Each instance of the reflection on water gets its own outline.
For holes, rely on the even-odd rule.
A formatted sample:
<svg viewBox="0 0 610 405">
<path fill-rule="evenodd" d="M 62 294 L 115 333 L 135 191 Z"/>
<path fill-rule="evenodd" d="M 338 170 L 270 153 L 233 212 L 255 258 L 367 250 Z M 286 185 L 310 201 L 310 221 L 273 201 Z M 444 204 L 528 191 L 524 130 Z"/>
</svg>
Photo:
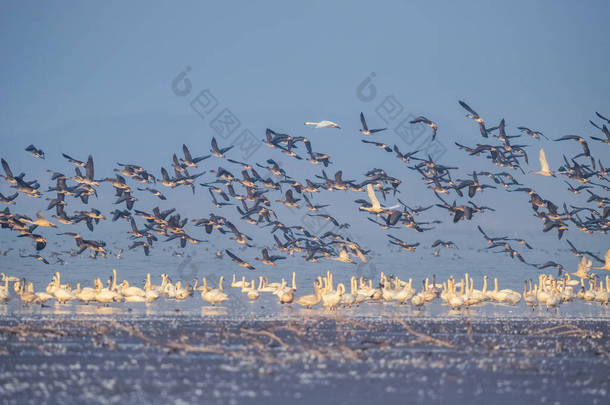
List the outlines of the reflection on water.
<svg viewBox="0 0 610 405">
<path fill-rule="evenodd" d="M 117 306 L 110 306 L 94 304 L 75 304 L 74 307 L 75 314 L 80 315 L 116 315 L 120 314 L 125 313 L 126 308 L 121 308 Z"/>
<path fill-rule="evenodd" d="M 610 319 L 610 307 L 593 302 L 573 301 L 563 304 L 558 308 L 548 310 L 544 307 L 530 308 L 522 302 L 515 305 L 487 303 L 459 310 L 453 310 L 439 299 L 417 308 L 409 304 L 400 304 L 392 302 L 365 302 L 357 306 L 330 311 L 320 305 L 308 310 L 295 304 L 280 304 L 273 294 L 265 294 L 258 300 L 252 302 L 237 289 L 226 290 L 230 298 L 220 306 L 210 306 L 198 296 L 191 297 L 183 301 L 178 301 L 161 298 L 151 303 L 112 303 L 107 305 L 96 303 L 86 304 L 74 301 L 63 304 L 48 301 L 45 307 L 35 304 L 23 304 L 17 296 L 13 294 L 9 302 L 0 304 L 0 316 L 42 317 L 49 316 L 138 316 L 175 318 L 185 316 L 262 319 L 297 319 L 321 317 L 343 317 L 387 319 L 398 317 L 463 319 L 492 318 L 583 318 Z"/>
<path fill-rule="evenodd" d="M 223 307 L 205 306 L 204 305 L 201 309 L 201 316 L 203 317 L 216 316 L 226 316 L 228 313 L 227 309 Z"/>
</svg>

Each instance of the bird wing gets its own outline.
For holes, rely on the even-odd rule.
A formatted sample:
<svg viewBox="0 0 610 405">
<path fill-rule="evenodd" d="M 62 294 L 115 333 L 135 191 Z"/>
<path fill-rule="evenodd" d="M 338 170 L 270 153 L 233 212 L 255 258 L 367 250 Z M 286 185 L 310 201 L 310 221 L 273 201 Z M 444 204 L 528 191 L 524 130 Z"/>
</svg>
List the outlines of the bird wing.
<svg viewBox="0 0 610 405">
<path fill-rule="evenodd" d="M 367 260 L 363 253 L 362 253 L 360 249 L 353 249 L 355 252 L 357 256 L 363 263 L 367 263 Z"/>
<path fill-rule="evenodd" d="M 420 116 L 415 119 L 409 122 L 412 123 L 424 123 L 428 125 L 432 124 L 432 122 L 430 120 L 423 116 Z"/>
<path fill-rule="evenodd" d="M 370 200 L 373 208 L 379 208 L 381 207 L 380 203 L 375 194 L 373 188 L 371 184 L 369 184 L 371 183 L 367 184 L 367 193 Z"/>
<path fill-rule="evenodd" d="M 241 234 L 238 230 L 233 223 L 229 222 L 228 223 L 227 225 L 233 233 L 239 238 Z M 227 252 L 229 252 L 228 250 Z"/>
<path fill-rule="evenodd" d="M 582 144 L 583 149 L 585 156 L 590 156 L 590 150 L 586 141 L 583 141 Z"/>
<path fill-rule="evenodd" d="M 475 116 L 478 116 L 478 114 L 468 105 L 464 102 L 463 101 L 459 101 L 459 104 L 465 109 Z"/>
<path fill-rule="evenodd" d="M 607 118 L 603 116 L 598 112 L 596 112 L 596 115 L 600 118 L 608 122 L 609 124 L 610 122 L 610 120 Z"/>
<path fill-rule="evenodd" d="M 88 179 L 93 180 L 94 174 L 94 168 L 92 155 L 89 155 L 86 166 L 86 175 Z"/>
<path fill-rule="evenodd" d="M 549 166 L 547 162 L 545 153 L 543 149 L 541 147 L 539 154 L 539 159 L 541 166 L 541 171 L 550 171 L 549 168 Z"/>
<path fill-rule="evenodd" d="M 578 264 L 577 269 L 577 273 L 581 274 L 585 274 L 587 273 L 589 269 L 587 265 L 587 260 L 585 256 L 582 256 L 582 257 Z"/>
<path fill-rule="evenodd" d="M 568 135 L 555 139 L 555 141 L 572 140 L 577 140 L 580 138 L 576 135 Z"/>
<path fill-rule="evenodd" d="M 234 145 L 230 145 L 232 146 L 226 147 L 221 149 L 220 152 L 223 154 L 227 152 L 234 147 Z"/>
<path fill-rule="evenodd" d="M 487 130 L 484 124 L 485 123 L 480 122 L 479 125 L 480 132 L 483 137 L 487 138 L 488 136 Z"/>
<path fill-rule="evenodd" d="M 132 229 L 134 233 L 138 233 L 138 230 L 134 219 L 132 217 L 130 221 L 130 222 Z"/>
<path fill-rule="evenodd" d="M 361 111 L 360 115 L 360 119 L 364 130 L 368 131 L 368 127 L 365 120 L 363 113 Z"/>
<path fill-rule="evenodd" d="M 235 261 L 241 262 L 240 261 L 242 260 L 240 259 L 236 256 L 229 250 L 228 249 L 224 251 L 228 254 L 226 255 L 228 255 Z"/>
<path fill-rule="evenodd" d="M 7 177 L 14 177 L 10 168 L 7 162 L 3 159 L 1 159 L 1 163 L 3 168 L 5 172 Z"/>
<path fill-rule="evenodd" d="M 83 162 L 79 161 L 64 153 L 62 153 L 62 156 L 68 160 L 73 163 L 79 163 L 79 164 Z"/>
<path fill-rule="evenodd" d="M 183 151 L 185 158 L 186 161 L 191 162 L 192 162 L 192 157 L 190 153 L 190 152 L 185 144 L 183 144 Z"/>
<path fill-rule="evenodd" d="M 315 127 L 319 127 L 334 128 L 332 127 L 340 128 L 340 126 L 336 123 L 335 123 L 331 121 L 326 120 L 319 122 L 317 126 Z"/>
<path fill-rule="evenodd" d="M 170 178 L 168 173 L 165 168 L 162 167 L 161 170 L 162 176 L 164 180 L 169 181 L 170 181 Z"/>
</svg>

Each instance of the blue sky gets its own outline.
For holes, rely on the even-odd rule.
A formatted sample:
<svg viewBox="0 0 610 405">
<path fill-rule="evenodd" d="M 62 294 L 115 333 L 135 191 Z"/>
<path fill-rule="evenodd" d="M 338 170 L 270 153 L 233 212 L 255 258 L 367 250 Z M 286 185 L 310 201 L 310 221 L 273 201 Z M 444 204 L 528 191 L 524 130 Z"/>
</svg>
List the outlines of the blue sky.
<svg viewBox="0 0 610 405">
<path fill-rule="evenodd" d="M 182 143 L 187 143 L 195 155 L 206 153 L 213 134 L 209 120 L 197 116 L 188 104 L 198 92 L 208 88 L 219 101 L 219 108 L 229 108 L 245 127 L 261 139 L 267 127 L 311 138 L 315 150 L 330 153 L 337 165 L 328 172 L 343 168 L 347 178 L 362 179 L 367 169 L 383 167 L 393 176 L 404 179 L 402 198 L 416 205 L 434 201 L 417 177 L 389 154 L 360 143 L 358 113 L 364 111 L 372 127 L 385 125 L 374 112 L 377 102 L 364 103 L 356 97 L 356 86 L 373 71 L 376 85 L 382 95 L 394 95 L 410 114 L 425 115 L 439 123 L 439 139 L 448 149 L 441 162 L 463 168 L 462 178 L 474 168 L 491 169 L 491 165 L 453 148 L 454 141 L 471 145 L 481 141 L 477 128 L 456 102 L 464 99 L 492 125 L 504 117 L 513 135 L 518 124 L 541 130 L 551 138 L 574 133 L 590 136 L 597 133 L 588 123 L 596 111 L 610 115 L 609 2 L 484 2 L 325 2 L 215 2 L 56 2 L 4 1 L 0 21 L 4 33 L 0 38 L 0 136 L 3 155 L 17 171 L 26 171 L 30 177 L 44 178 L 46 167 L 71 173 L 72 167 L 59 156 L 62 151 L 83 159 L 91 152 L 96 160 L 96 176 L 111 176 L 115 161 L 139 163 L 158 175 L 160 166 L 169 167 L 172 152 L 180 152 Z M 509 228 L 540 229 L 541 223 L 532 221 L 525 196 L 498 192 L 484 194 L 479 201 L 504 209 L 505 215 L 516 209 L 524 214 L 503 221 L 498 215 L 481 218 L 482 223 Z M 525 176 L 520 178 L 558 202 L 573 201 L 560 180 Z M 320 169 L 262 148 L 252 159 L 261 163 L 270 156 L 282 161 L 288 171 L 312 178 Z M 187 198 L 189 191 L 176 191 L 174 202 L 191 216 L 205 216 L 210 210 L 206 195 L 199 191 L 197 199 Z M 363 218 L 351 201 L 360 195 L 321 196 L 319 201 L 340 204 L 334 212 L 346 221 Z M 576 143 L 542 143 L 552 167 L 557 169 L 562 153 L 581 151 Z M 192 92 L 185 98 L 174 95 L 171 81 L 188 66 Z M 327 119 L 342 123 L 342 131 L 305 129 L 303 121 Z M 47 161 L 37 161 L 22 150 L 31 142 L 47 152 Z M 20 196 L 18 208 L 32 215 L 42 204 Z M 527 138 L 532 167 L 537 170 L 538 142 Z M 590 142 L 595 155 L 608 161 L 608 146 Z M 400 141 L 390 130 L 378 139 L 400 145 Z M 157 201 L 142 197 L 145 209 Z M 474 228 L 473 223 L 454 228 L 466 230 Z M 575 229 L 573 238 L 585 238 Z M 109 200 L 97 204 L 110 208 Z M 0 192 L 10 191 L 3 182 Z"/>
</svg>

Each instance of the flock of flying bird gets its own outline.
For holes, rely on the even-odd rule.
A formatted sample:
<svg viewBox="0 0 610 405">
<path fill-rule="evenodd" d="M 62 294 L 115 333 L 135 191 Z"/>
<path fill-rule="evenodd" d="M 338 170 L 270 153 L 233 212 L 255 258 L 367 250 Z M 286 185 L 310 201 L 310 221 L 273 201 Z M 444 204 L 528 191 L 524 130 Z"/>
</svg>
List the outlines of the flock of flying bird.
<svg viewBox="0 0 610 405">
<path fill-rule="evenodd" d="M 273 159 L 253 164 L 227 157 L 233 146 L 220 147 L 213 137 L 209 154 L 194 157 L 186 145 L 182 147 L 182 156 L 172 155 L 172 174 L 162 166 L 160 178 L 139 165 L 118 163 L 113 177 L 95 178 L 93 156 L 80 160 L 64 153 L 63 157 L 74 166 L 74 175 L 48 170 L 55 185 L 41 192 L 39 180 L 28 180 L 25 173 L 14 174 L 8 162 L 2 157 L 3 178 L 16 191 L 11 195 L 0 195 L 0 203 L 12 206 L 21 194 L 35 199 L 47 195 L 47 210 L 55 210 L 48 220 L 40 210 L 35 218 L 11 211 L 9 207 L 0 212 L 0 227 L 12 231 L 20 238 L 31 238 L 36 253 L 19 252 L 22 257 L 32 257 L 46 264 L 50 263 L 43 255 L 48 241 L 39 229 L 59 227 L 56 223 L 71 227 L 57 234 L 74 240 L 75 248 L 69 251 L 51 253 L 61 265 L 64 252 L 75 256 L 88 250 L 92 258 L 109 254 L 105 241 L 85 237 L 73 230 L 78 223 L 84 223 L 90 232 L 108 217 L 96 208 L 68 211 L 69 196 L 87 206 L 104 182 L 115 189 L 116 204 L 125 206 L 108 213 L 112 221 L 124 220 L 129 223 L 127 232 L 133 241 L 128 249 L 141 249 L 148 256 L 161 237 L 167 242 L 174 240 L 181 246 L 206 242 L 187 233 L 187 224 L 204 228 L 206 235 L 230 235 L 229 239 L 246 248 L 255 248 L 252 238 L 237 227 L 236 221 L 212 211 L 207 218 L 186 219 L 173 209 L 138 209 L 137 193 L 149 193 L 162 201 L 167 200 L 166 191 L 182 187 L 207 189 L 213 206 L 219 210 L 233 206 L 240 220 L 270 231 L 275 243 L 261 249 L 257 261 L 270 266 L 299 252 L 309 263 L 325 259 L 347 263 L 366 262 L 368 251 L 342 232 L 351 225 L 339 221 L 324 209 L 329 205 L 319 204 L 313 199 L 323 191 L 346 190 L 366 193 L 367 197 L 354 200 L 359 210 L 383 230 L 410 228 L 417 232 L 428 232 L 441 220 L 421 221 L 416 217 L 434 205 L 411 207 L 397 197 L 394 206 L 384 202 L 400 193 L 401 180 L 377 168 L 369 170 L 360 181 L 344 178 L 341 169 L 329 176 L 325 171 L 332 163 L 329 154 L 315 151 L 310 140 L 302 136 L 293 136 L 267 129 L 264 144 L 290 157 L 325 167 L 314 178 L 298 179 L 291 176 Z M 472 200 L 485 190 L 502 188 L 509 192 L 518 192 L 527 194 L 535 217 L 542 221 L 542 232 L 556 231 L 559 239 L 572 227 L 586 233 L 606 233 L 610 227 L 610 199 L 600 194 L 610 189 L 608 173 L 601 160 L 594 157 L 586 139 L 582 136 L 566 135 L 554 141 L 577 141 L 583 151 L 572 156 L 564 156 L 560 167 L 552 171 L 543 149 L 539 150 L 540 170 L 529 173 L 550 177 L 564 176 L 569 192 L 576 194 L 586 193 L 587 201 L 577 206 L 553 202 L 517 180 L 516 173 L 525 175 L 524 164 L 528 164 L 527 145 L 520 142 L 524 134 L 537 140 L 548 139 L 542 132 L 519 126 L 519 135 L 508 135 L 504 118 L 497 126 L 489 127 L 481 116 L 467 104 L 460 100 L 460 105 L 469 113 L 465 116 L 476 122 L 485 143 L 468 146 L 455 142 L 458 148 L 471 156 L 483 157 L 503 171 L 474 171 L 461 179 L 456 177 L 457 168 L 443 165 L 417 151 L 401 152 L 397 145 L 391 146 L 378 140 L 387 128 L 370 129 L 362 112 L 360 132 L 369 139 L 360 139 L 364 143 L 393 154 L 410 170 L 416 172 L 438 200 L 437 207 L 448 212 L 453 222 L 466 221 L 495 209 L 477 204 Z M 540 269 L 555 267 L 561 274 L 569 274 L 564 266 L 553 261 L 537 264 L 527 262 L 514 244 L 533 249 L 525 239 L 488 235 L 480 226 L 476 226 L 493 252 L 502 253 Z M 307 215 L 331 222 L 333 229 L 319 235 L 301 225 L 291 225 L 281 221 L 273 208 L 277 204 L 310 211 Z M 589 257 L 602 263 L 601 269 L 610 270 L 610 248 L 603 259 L 596 253 L 579 250 L 568 240 L 571 251 L 577 256 Z M 609 119 L 596 112 L 601 123 L 590 122 L 605 137 L 589 137 L 595 141 L 610 145 Z M 206 171 L 190 174 L 213 155 L 222 164 L 207 171 L 215 176 L 206 182 L 198 180 Z M 388 233 L 388 242 L 406 251 L 413 251 L 419 246 Z M 225 254 L 240 266 L 250 269 L 255 267 L 229 249 L 216 251 L 220 259 Z M 421 115 L 410 123 L 429 126 L 434 140 L 439 129 L 438 124 Z M 304 122 L 316 128 L 342 128 L 336 122 Z M 45 159 L 44 151 L 30 144 L 25 150 L 37 158 Z M 451 193 L 461 198 L 468 194 L 467 203 L 447 202 Z M 438 240 L 431 247 L 455 247 L 454 242 Z M 317 289 L 323 289 L 322 281 L 316 281 Z M 124 249 L 119 249 L 115 255 L 120 256 Z M 469 287 L 462 285 L 462 293 Z M 384 204 L 377 198 L 383 196 Z"/>
</svg>

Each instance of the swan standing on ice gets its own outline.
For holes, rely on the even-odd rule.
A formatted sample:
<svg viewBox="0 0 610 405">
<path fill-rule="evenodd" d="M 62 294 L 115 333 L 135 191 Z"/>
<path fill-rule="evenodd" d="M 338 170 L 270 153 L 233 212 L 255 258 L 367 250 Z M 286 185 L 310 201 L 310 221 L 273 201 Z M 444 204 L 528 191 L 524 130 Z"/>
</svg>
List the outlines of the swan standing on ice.
<svg viewBox="0 0 610 405">
<path fill-rule="evenodd" d="M 314 291 L 314 294 L 310 295 L 301 296 L 295 300 L 296 303 L 309 309 L 313 306 L 317 305 L 320 301 L 322 297 L 320 291 L 320 284 L 318 281 L 314 281 L 313 287 Z"/>
</svg>

